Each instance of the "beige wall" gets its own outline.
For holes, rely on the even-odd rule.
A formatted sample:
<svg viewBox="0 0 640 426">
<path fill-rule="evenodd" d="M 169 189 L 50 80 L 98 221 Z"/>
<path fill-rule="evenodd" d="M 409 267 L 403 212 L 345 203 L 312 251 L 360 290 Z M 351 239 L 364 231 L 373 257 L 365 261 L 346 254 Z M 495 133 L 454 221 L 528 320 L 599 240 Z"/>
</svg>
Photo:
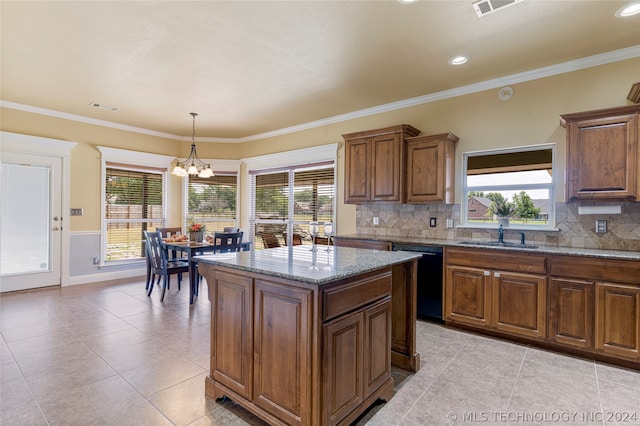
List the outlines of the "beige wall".
<svg viewBox="0 0 640 426">
<path fill-rule="evenodd" d="M 198 153 L 203 158 L 238 159 L 339 142 L 342 134 L 404 123 L 418 127 L 424 135 L 451 131 L 460 138 L 456 152 L 456 188 L 460 188 L 462 152 L 546 143 L 557 143 L 556 155 L 558 176 L 564 176 L 564 130 L 559 125 L 559 114 L 624 105 L 630 88 L 639 78 L 640 58 L 624 61 L 524 83 L 511 84 L 515 95 L 508 101 L 499 101 L 496 89 L 347 121 L 286 135 L 238 144 L 198 143 Z M 74 141 L 80 144 L 72 151 L 71 168 L 71 206 L 84 208 L 85 216 L 71 218 L 71 231 L 100 230 L 100 153 L 95 147 L 99 145 L 174 156 L 187 156 L 190 142 L 181 142 L 4 108 L 2 108 L 0 126 L 3 131 Z M 342 204 L 344 167 L 343 148 L 341 143 L 338 155 L 338 192 L 337 221 L 339 233 L 351 233 L 356 231 L 356 210 L 354 206 Z M 170 225 L 180 225 L 180 179 L 172 176 L 170 192 L 173 201 L 170 213 Z M 555 201 L 564 201 L 564 181 L 559 179 Z M 457 190 L 456 201 L 460 201 L 460 194 Z"/>
</svg>

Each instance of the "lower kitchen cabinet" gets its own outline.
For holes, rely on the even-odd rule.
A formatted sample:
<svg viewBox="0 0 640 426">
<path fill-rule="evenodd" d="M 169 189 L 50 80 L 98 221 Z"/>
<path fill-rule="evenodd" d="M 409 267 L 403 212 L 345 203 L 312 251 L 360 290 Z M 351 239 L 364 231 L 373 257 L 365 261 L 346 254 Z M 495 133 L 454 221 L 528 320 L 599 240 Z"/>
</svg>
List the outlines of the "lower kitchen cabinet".
<svg viewBox="0 0 640 426">
<path fill-rule="evenodd" d="M 544 340 L 546 331 L 546 314 L 547 310 L 546 297 L 546 276 L 508 272 L 500 272 L 494 271 L 492 279 L 492 294 L 491 327 L 496 330 L 512 334 Z"/>
<path fill-rule="evenodd" d="M 448 323 L 457 323 L 535 339 L 544 339 L 546 335 L 546 275 L 542 275 L 545 267 L 544 258 L 519 253 L 508 255 L 510 261 L 500 262 L 500 258 L 505 256 L 504 252 L 492 250 L 457 249 L 446 249 L 445 295 L 445 318 Z M 491 268 L 501 264 L 506 267 L 510 266 L 517 271 L 497 270 Z M 523 273 L 522 270 L 538 273 Z"/>
<path fill-rule="evenodd" d="M 377 348 L 391 348 L 391 300 L 388 296 L 386 299 L 365 310 L 343 316 L 324 325 L 323 330 L 325 346 L 323 359 L 328 360 L 323 379 L 325 406 L 325 416 L 328 424 L 337 424 L 385 383 L 391 378 L 391 369 L 390 350 L 381 353 Z"/>
<path fill-rule="evenodd" d="M 593 349 L 594 345 L 594 282 L 564 278 L 550 278 L 549 283 L 549 339 L 557 344 L 586 349 Z"/>
<path fill-rule="evenodd" d="M 597 282 L 596 287 L 596 350 L 612 355 L 630 359 L 640 360 L 640 286 L 636 286 Z"/>
<path fill-rule="evenodd" d="M 445 316 L 447 321 L 457 322 L 474 326 L 489 327 L 490 299 L 491 295 L 490 286 L 490 272 L 486 270 L 479 268 L 446 265 L 445 278 Z"/>
</svg>

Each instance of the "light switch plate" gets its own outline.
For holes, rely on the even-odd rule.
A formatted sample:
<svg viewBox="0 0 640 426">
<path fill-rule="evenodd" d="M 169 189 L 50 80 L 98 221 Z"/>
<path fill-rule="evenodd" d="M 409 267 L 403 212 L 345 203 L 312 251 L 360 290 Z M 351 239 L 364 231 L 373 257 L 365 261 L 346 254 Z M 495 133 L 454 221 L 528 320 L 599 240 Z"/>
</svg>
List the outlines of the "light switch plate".
<svg viewBox="0 0 640 426">
<path fill-rule="evenodd" d="M 430 227 L 435 228 L 437 225 L 437 218 L 430 218 Z"/>
<path fill-rule="evenodd" d="M 607 221 L 603 220 L 596 220 L 596 233 L 606 233 L 607 231 Z"/>
<path fill-rule="evenodd" d="M 83 209 L 81 208 L 71 208 L 70 211 L 70 216 L 83 216 Z"/>
</svg>

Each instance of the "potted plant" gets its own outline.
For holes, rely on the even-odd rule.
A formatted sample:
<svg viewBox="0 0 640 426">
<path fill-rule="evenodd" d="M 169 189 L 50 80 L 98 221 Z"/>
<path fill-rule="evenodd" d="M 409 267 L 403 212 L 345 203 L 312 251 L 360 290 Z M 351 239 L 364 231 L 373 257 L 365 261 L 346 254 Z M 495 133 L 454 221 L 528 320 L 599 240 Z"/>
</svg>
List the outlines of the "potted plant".
<svg viewBox="0 0 640 426">
<path fill-rule="evenodd" d="M 494 215 L 498 219 L 498 223 L 505 227 L 509 225 L 509 219 L 514 212 L 516 207 L 513 203 L 503 199 L 499 200 L 494 200 L 489 208 L 489 212 Z"/>
<path fill-rule="evenodd" d="M 189 233 L 189 237 L 190 241 L 195 242 L 203 242 L 204 238 L 204 234 L 206 230 L 206 225 L 202 223 L 197 222 L 195 218 L 189 218 L 187 221 L 187 232 Z"/>
</svg>

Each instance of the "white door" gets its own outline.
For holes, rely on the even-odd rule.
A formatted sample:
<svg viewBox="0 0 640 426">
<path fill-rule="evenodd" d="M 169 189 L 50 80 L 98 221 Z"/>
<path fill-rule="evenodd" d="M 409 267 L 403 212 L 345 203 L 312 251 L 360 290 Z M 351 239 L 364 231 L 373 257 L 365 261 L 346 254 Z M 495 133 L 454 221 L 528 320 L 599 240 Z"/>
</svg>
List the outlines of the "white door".
<svg viewBox="0 0 640 426">
<path fill-rule="evenodd" d="M 61 284 L 61 245 L 63 224 L 61 211 L 62 185 L 62 158 L 43 155 L 3 152 L 1 166 L 0 191 L 0 292 L 20 290 Z"/>
</svg>

